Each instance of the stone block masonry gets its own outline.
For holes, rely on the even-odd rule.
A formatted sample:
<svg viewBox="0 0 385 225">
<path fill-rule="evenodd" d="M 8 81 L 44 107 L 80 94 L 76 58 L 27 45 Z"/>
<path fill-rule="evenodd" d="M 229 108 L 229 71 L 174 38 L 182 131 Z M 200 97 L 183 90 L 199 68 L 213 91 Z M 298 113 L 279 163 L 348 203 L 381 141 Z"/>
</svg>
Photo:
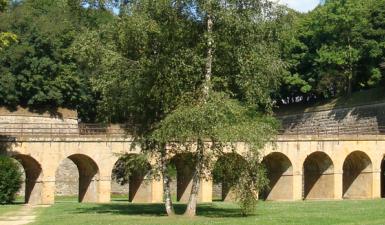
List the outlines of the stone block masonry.
<svg viewBox="0 0 385 225">
<path fill-rule="evenodd" d="M 358 129 L 361 134 L 385 133 L 385 103 L 378 103 L 380 104 L 366 105 L 349 108 L 339 108 L 328 110 L 311 112 L 307 112 L 288 115 L 277 116 L 278 119 L 282 121 L 282 128 L 287 133 L 293 133 L 298 130 L 302 133 L 313 133 L 317 130 L 322 131 L 329 131 L 336 132 L 338 128 L 341 133 L 348 133 L 350 132 L 355 133 Z"/>
</svg>

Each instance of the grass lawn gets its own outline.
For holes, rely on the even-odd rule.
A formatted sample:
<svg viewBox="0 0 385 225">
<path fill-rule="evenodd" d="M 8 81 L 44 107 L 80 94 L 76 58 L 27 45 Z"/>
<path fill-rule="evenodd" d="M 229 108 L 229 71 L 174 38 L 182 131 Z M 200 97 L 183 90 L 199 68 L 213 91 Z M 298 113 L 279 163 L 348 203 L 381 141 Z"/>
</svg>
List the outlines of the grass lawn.
<svg viewBox="0 0 385 225">
<path fill-rule="evenodd" d="M 33 225 L 44 225 L 48 224 L 63 225 L 84 225 L 88 224 L 93 225 L 101 224 L 120 225 L 128 224 L 153 225 L 159 224 L 166 225 L 176 224 L 180 225 L 203 224 L 225 224 L 232 225 L 255 224 L 298 224 L 302 225 L 309 224 L 357 224 L 361 225 L 366 224 L 385 224 L 385 200 L 339 201 L 315 201 L 293 202 L 260 202 L 254 216 L 247 217 L 240 217 L 237 205 L 230 203 L 215 202 L 211 204 L 203 204 L 199 205 L 198 212 L 199 216 L 193 219 L 183 218 L 181 215 L 174 218 L 169 218 L 164 215 L 164 209 L 162 204 L 131 204 L 126 202 L 121 199 L 115 199 L 111 204 L 82 204 L 72 201 L 59 201 L 54 205 L 48 208 L 39 208 L 37 220 Z M 182 213 L 186 205 L 176 204 L 176 208 L 177 212 Z"/>
<path fill-rule="evenodd" d="M 6 213 L 11 211 L 15 211 L 19 209 L 22 206 L 19 204 L 15 204 L 11 205 L 0 205 L 0 216 L 1 216 Z"/>
<path fill-rule="evenodd" d="M 8 205 L 1 205 L 0 203 L 0 216 L 6 213 L 11 211 L 15 211 L 22 207 L 22 205 L 24 202 L 24 197 L 17 196 L 15 201 L 14 204 Z"/>
</svg>

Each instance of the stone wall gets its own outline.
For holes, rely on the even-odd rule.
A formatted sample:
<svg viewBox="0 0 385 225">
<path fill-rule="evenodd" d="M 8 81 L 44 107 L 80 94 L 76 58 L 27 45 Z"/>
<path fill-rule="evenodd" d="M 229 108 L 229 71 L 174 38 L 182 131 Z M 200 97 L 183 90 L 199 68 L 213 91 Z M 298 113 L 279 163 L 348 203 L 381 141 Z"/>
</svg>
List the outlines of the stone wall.
<svg viewBox="0 0 385 225">
<path fill-rule="evenodd" d="M 357 127 L 357 125 L 363 125 L 360 131 L 370 133 L 374 132 L 383 133 L 385 126 L 385 102 L 380 104 L 352 107 L 354 108 L 342 108 L 323 111 L 299 113 L 291 115 L 277 116 L 282 122 L 282 125 L 286 132 L 292 132 L 298 129 L 302 131 L 312 132 L 316 129 L 321 129 L 340 127 L 341 131 L 345 127 Z M 11 123 L 29 123 L 46 124 L 53 123 L 62 124 L 70 126 L 77 126 L 78 121 L 75 114 L 71 115 L 67 114 L 43 114 L 39 116 L 27 113 L 13 113 L 0 110 L 0 124 Z M 65 195 L 78 195 L 78 180 L 79 174 L 76 165 L 70 160 L 66 159 L 61 164 L 56 172 L 56 196 Z M 129 194 L 128 185 L 120 185 L 112 181 L 112 193 L 117 194 Z M 213 194 L 214 198 L 220 198 L 221 194 L 221 185 L 215 185 L 213 189 Z M 174 181 L 172 185 L 172 193 L 176 193 L 176 182 Z"/>
<path fill-rule="evenodd" d="M 55 194 L 57 196 L 74 196 L 78 195 L 79 183 L 78 184 L 79 174 L 78 169 L 74 163 L 69 159 L 65 159 L 60 165 L 56 173 L 56 180 L 55 187 L 56 185 Z M 111 194 L 128 195 L 129 191 L 129 184 L 121 185 L 115 181 L 111 181 Z"/>
<path fill-rule="evenodd" d="M 10 135 L 8 136 L 24 134 L 32 135 L 30 134 L 48 135 L 52 133 L 79 133 L 78 124 L 77 112 L 72 110 L 64 109 L 61 108 L 57 109 L 53 112 L 46 111 L 42 112 L 38 112 L 30 111 L 29 109 L 20 107 L 14 110 L 10 110 L 4 107 L 0 107 L 0 132 L 4 135 Z"/>
<path fill-rule="evenodd" d="M 294 133 L 298 131 L 301 133 L 327 132 L 335 133 L 339 131 L 341 133 L 354 133 L 358 131 L 362 134 L 383 133 L 385 132 L 385 103 L 378 103 L 380 104 L 366 105 L 349 108 L 338 108 L 330 110 L 300 113 L 289 115 L 277 115 L 277 118 L 281 120 L 283 130 L 287 133 Z"/>
</svg>

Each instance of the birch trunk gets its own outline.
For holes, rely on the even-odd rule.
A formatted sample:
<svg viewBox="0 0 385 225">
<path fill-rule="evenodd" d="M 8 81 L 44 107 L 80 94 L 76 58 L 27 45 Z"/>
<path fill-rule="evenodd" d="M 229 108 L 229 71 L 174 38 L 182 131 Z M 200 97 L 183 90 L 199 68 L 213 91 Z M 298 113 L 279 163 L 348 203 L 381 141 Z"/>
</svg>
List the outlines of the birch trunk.
<svg viewBox="0 0 385 225">
<path fill-rule="evenodd" d="M 202 139 L 197 139 L 197 155 L 195 169 L 193 177 L 191 193 L 189 199 L 186 210 L 184 214 L 186 216 L 192 217 L 196 215 L 196 210 L 199 190 L 200 188 L 200 180 L 202 172 L 204 151 L 204 143 Z M 209 97 L 211 85 L 212 70 L 213 54 L 213 39 L 212 35 L 213 29 L 213 18 L 209 9 L 207 15 L 207 51 L 205 71 L 205 75 L 202 89 L 203 95 L 203 103 L 206 103 Z M 208 1 L 208 5 L 210 6 L 211 1 Z"/>
<path fill-rule="evenodd" d="M 186 216 L 190 217 L 194 217 L 196 214 L 196 210 L 198 197 L 200 186 L 200 179 L 202 171 L 203 154 L 204 148 L 204 144 L 203 140 L 199 139 L 198 138 L 197 145 L 197 151 L 196 166 L 193 177 L 191 193 L 189 199 L 186 210 L 184 214 Z"/>
<path fill-rule="evenodd" d="M 205 78 L 203 86 L 203 97 L 205 102 L 206 102 L 209 96 L 209 94 L 211 83 L 212 70 L 213 52 L 213 40 L 212 36 L 213 20 L 212 15 L 208 12 L 207 19 L 207 39 L 208 37 L 207 44 L 207 56 L 205 70 Z"/>
<path fill-rule="evenodd" d="M 167 167 L 167 162 L 168 162 L 167 158 L 167 154 L 165 146 L 162 146 L 161 161 L 161 166 L 163 181 L 163 189 L 165 205 L 166 211 L 168 216 L 174 216 L 175 214 L 171 196 L 170 179 Z"/>
</svg>

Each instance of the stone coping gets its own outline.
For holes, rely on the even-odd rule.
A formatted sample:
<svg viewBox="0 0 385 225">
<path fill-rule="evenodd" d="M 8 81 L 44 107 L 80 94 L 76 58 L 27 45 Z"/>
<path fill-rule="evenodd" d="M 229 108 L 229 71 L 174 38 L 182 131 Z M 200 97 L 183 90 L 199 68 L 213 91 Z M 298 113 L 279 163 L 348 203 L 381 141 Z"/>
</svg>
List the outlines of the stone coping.
<svg viewBox="0 0 385 225">
<path fill-rule="evenodd" d="M 102 136 L 84 137 L 77 136 L 57 137 L 42 136 L 40 137 L 30 137 L 26 136 L 22 137 L 6 137 L 0 138 L 0 142 L 133 142 L 133 139 L 130 137 L 120 137 L 106 136 L 100 135 Z M 274 140 L 271 142 L 297 142 L 320 141 L 385 141 L 385 134 L 380 134 L 378 135 L 322 135 L 318 136 L 316 135 L 280 135 Z"/>
<path fill-rule="evenodd" d="M 365 104 L 360 104 L 352 106 L 338 106 L 329 108 L 321 109 L 317 109 L 306 111 L 302 111 L 291 113 L 279 113 L 279 109 L 277 113 L 274 113 L 274 116 L 279 119 L 289 117 L 300 115 L 303 115 L 317 113 L 331 111 L 339 110 L 352 109 L 356 109 L 370 107 L 374 107 L 378 106 L 385 105 L 385 101 L 376 101 L 378 102 L 374 102 Z"/>
<path fill-rule="evenodd" d="M 29 117 L 39 117 L 50 118 L 71 119 L 78 119 L 78 115 L 76 110 L 74 110 L 63 108 L 58 108 L 52 111 L 46 110 L 39 112 L 34 111 L 28 108 L 18 106 L 15 110 L 11 110 L 5 107 L 0 107 L 0 117 L 5 116 Z"/>
<path fill-rule="evenodd" d="M 338 135 L 333 134 L 329 135 L 318 135 L 320 136 L 314 135 L 299 135 L 293 134 L 295 135 L 279 135 L 275 141 L 278 142 L 284 142 L 293 141 L 298 142 L 305 141 L 303 142 L 314 141 L 385 141 L 385 134 L 371 135 L 359 135 L 355 134 L 349 135 L 344 134 Z"/>
</svg>

